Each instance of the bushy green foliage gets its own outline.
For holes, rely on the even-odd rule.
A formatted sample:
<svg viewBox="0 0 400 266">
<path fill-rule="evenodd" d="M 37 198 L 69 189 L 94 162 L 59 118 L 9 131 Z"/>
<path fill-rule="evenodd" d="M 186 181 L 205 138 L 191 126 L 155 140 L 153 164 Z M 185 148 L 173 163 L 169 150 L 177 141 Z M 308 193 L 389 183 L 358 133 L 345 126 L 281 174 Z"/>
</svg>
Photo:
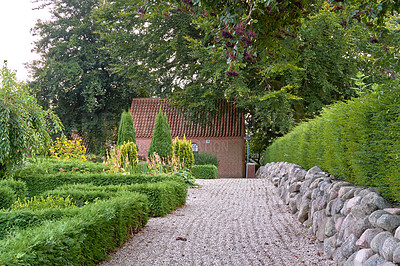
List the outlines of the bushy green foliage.
<svg viewBox="0 0 400 266">
<path fill-rule="evenodd" d="M 1 180 L 0 183 L 0 187 L 6 186 L 12 189 L 14 192 L 16 199 L 23 199 L 26 197 L 27 193 L 27 187 L 25 182 L 15 180 L 11 179 L 7 179 L 5 180 Z"/>
<path fill-rule="evenodd" d="M 45 111 L 37 102 L 34 96 L 31 95 L 25 84 L 18 82 L 14 73 L 9 70 L 5 64 L 0 71 L 0 165 L 0 176 L 9 171 L 11 167 L 21 162 L 25 153 L 30 152 L 34 155 L 48 149 L 52 140 L 49 135 L 62 130 L 62 125 L 58 117 L 51 111 Z"/>
<path fill-rule="evenodd" d="M 400 89 L 397 83 L 391 85 L 376 87 L 374 91 L 358 99 L 351 100 L 346 103 L 338 103 L 324 109 L 321 116 L 300 125 L 284 137 L 278 139 L 265 151 L 264 163 L 275 161 L 285 161 L 298 164 L 306 168 L 310 168 L 317 164 L 322 169 L 336 176 L 359 185 L 376 187 L 389 199 L 400 201 L 400 175 L 398 159 L 398 152 L 400 145 L 400 125 L 399 121 L 400 109 L 399 97 Z"/>
<path fill-rule="evenodd" d="M 12 204 L 11 208 L 14 210 L 26 209 L 35 210 L 40 210 L 50 208 L 63 208 L 76 207 L 74 203 L 71 200 L 70 196 L 68 195 L 64 197 L 58 196 L 50 195 L 46 197 L 41 196 L 39 197 L 34 196 L 33 198 L 27 199 L 19 199 Z"/>
<path fill-rule="evenodd" d="M 10 187 L 6 186 L 0 186 L 0 209 L 6 209 L 10 207 L 17 198 L 16 197 L 15 193 Z"/>
<path fill-rule="evenodd" d="M 218 178 L 218 168 L 214 165 L 194 165 L 192 169 L 192 173 L 195 178 L 198 179 L 214 179 Z"/>
<path fill-rule="evenodd" d="M 140 174 L 148 174 L 149 172 L 149 168 L 148 163 L 145 163 L 141 162 L 137 164 L 137 173 Z"/>
<path fill-rule="evenodd" d="M 132 142 L 128 142 L 126 143 L 124 142 L 121 146 L 121 159 L 125 166 L 125 167 L 129 167 L 129 166 L 135 169 L 136 169 L 138 155 L 137 152 L 137 146 L 136 144 Z"/>
<path fill-rule="evenodd" d="M 108 256 L 108 252 L 119 246 L 136 231 L 144 226 L 148 220 L 148 210 L 146 196 L 135 193 L 126 193 L 112 199 L 112 200 L 101 201 L 78 209 L 75 217 L 67 217 L 55 222 L 46 222 L 41 226 L 18 232 L 11 238 L 4 239 L 0 243 L 2 250 L 0 254 L 0 265 L 37 265 L 38 263 L 42 265 L 94 265 Z"/>
<path fill-rule="evenodd" d="M 199 186 L 199 185 L 195 183 L 195 178 L 191 172 L 186 170 L 181 170 L 174 172 L 173 175 L 180 177 L 184 180 L 185 184 L 189 187 L 195 187 Z"/>
<path fill-rule="evenodd" d="M 149 201 L 149 207 L 151 211 L 151 216 L 163 216 L 169 213 L 178 207 L 185 204 L 186 200 L 187 192 L 185 183 L 180 182 L 170 181 L 163 181 L 165 182 L 137 184 L 129 186 L 128 189 L 132 191 L 136 191 L 140 193 L 144 194 L 148 197 Z"/>
<path fill-rule="evenodd" d="M 185 183 L 173 181 L 164 181 L 162 182 L 125 185 L 94 186 L 89 184 L 70 185 L 62 186 L 54 190 L 45 192 L 45 195 L 55 195 L 63 197 L 70 195 L 73 201 L 78 205 L 82 205 L 86 202 L 93 202 L 98 199 L 106 199 L 117 196 L 120 192 L 138 192 L 144 194 L 148 197 L 148 202 L 150 210 L 152 216 L 163 216 L 169 213 L 176 208 L 184 204 L 186 200 L 186 196 L 187 192 Z"/>
<path fill-rule="evenodd" d="M 166 161 L 172 157 L 172 142 L 171 131 L 168 123 L 166 114 L 163 113 L 161 107 L 156 117 L 154 129 L 153 134 L 148 153 L 148 157 L 152 157 L 154 153 L 158 154 L 163 161 Z"/>
<path fill-rule="evenodd" d="M 131 114 L 127 111 L 123 111 L 122 115 L 121 113 L 121 118 L 118 131 L 118 135 L 117 144 L 118 146 L 123 145 L 126 141 L 127 143 L 131 142 L 136 143 L 136 135 Z"/>
<path fill-rule="evenodd" d="M 185 135 L 181 141 L 177 136 L 173 142 L 173 147 L 174 155 L 179 158 L 178 159 L 179 161 L 183 163 L 184 167 L 185 167 L 190 170 L 193 165 L 194 161 L 194 157 L 191 142 L 186 140 L 186 139 Z"/>
<path fill-rule="evenodd" d="M 55 188 L 57 189 L 45 191 L 42 195 L 46 196 L 69 197 L 74 204 L 81 207 L 89 203 L 93 203 L 97 200 L 104 200 L 109 199 L 113 196 L 115 196 L 115 192 L 119 191 L 120 185 L 114 185 L 115 190 L 110 189 L 111 186 L 94 186 L 91 184 L 69 184 L 65 185 Z"/>
<path fill-rule="evenodd" d="M 68 137 L 73 131 L 84 137 L 87 144 L 88 151 L 99 154 L 104 152 L 106 142 L 113 138 L 122 110 L 130 106 L 133 97 L 140 96 L 135 86 L 128 86 L 125 76 L 120 76 L 118 72 L 110 72 L 110 67 L 119 60 L 104 49 L 105 41 L 100 39 L 100 22 L 92 16 L 92 11 L 97 10 L 100 4 L 97 0 L 65 1 L 42 0 L 35 5 L 40 9 L 45 9 L 54 19 L 38 21 L 32 30 L 34 35 L 41 37 L 35 41 L 34 50 L 41 56 L 30 65 L 33 77 L 30 85 L 37 96 L 39 103 L 47 108 L 51 107 L 59 115 L 65 126 L 65 132 Z"/>
<path fill-rule="evenodd" d="M 46 175 L 33 173 L 32 174 L 26 173 L 23 175 L 15 175 L 14 179 L 26 182 L 28 190 L 28 197 L 31 197 L 39 195 L 48 190 L 52 190 L 62 185 L 69 184 L 91 184 L 99 186 L 126 184 L 134 184 L 165 181 L 170 180 L 180 182 L 184 181 L 180 178 L 173 175 L 157 174 L 159 175 L 137 174 L 131 174 L 131 175 L 104 173 L 83 174 L 79 173 L 65 172 L 67 173 L 49 174 Z"/>
<path fill-rule="evenodd" d="M 43 175 L 49 174 L 66 173 L 70 172 L 75 173 L 101 173 L 109 171 L 110 169 L 108 166 L 101 163 L 95 163 L 88 161 L 83 162 L 80 160 L 68 160 L 66 161 L 57 159 L 49 158 L 39 158 L 35 159 L 31 159 L 26 162 L 24 166 L 15 171 L 15 176 L 22 176 L 27 175 L 27 176 L 44 174 Z"/>
<path fill-rule="evenodd" d="M 70 217 L 77 214 L 76 212 L 66 211 L 66 209 L 54 208 L 39 210 L 24 209 L 20 210 L 14 210 L 0 211 L 0 240 L 7 237 L 15 235 L 17 231 L 24 230 L 31 227 L 35 227 L 40 225 L 47 221 L 56 221 L 61 219 L 65 217 Z"/>
<path fill-rule="evenodd" d="M 203 152 L 199 153 L 195 153 L 194 156 L 194 164 L 197 165 L 215 165 L 217 168 L 219 165 L 219 161 L 216 155 L 214 154 L 207 153 Z"/>
</svg>

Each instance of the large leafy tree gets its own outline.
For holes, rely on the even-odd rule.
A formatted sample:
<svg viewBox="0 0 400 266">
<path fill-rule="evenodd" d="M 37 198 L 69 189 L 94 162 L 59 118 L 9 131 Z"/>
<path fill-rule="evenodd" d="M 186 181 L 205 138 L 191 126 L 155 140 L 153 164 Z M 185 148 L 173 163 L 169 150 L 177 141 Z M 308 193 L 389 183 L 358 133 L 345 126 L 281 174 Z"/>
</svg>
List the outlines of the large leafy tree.
<svg viewBox="0 0 400 266">
<path fill-rule="evenodd" d="M 184 7 L 169 10 L 163 13 L 154 13 L 150 16 L 145 16 L 141 0 L 113 0 L 103 2 L 100 9 L 94 13 L 101 26 L 102 37 L 106 41 L 105 49 L 119 60 L 112 65 L 113 71 L 122 75 L 128 79 L 130 85 L 148 95 L 167 95 L 176 89 L 180 88 L 187 82 L 187 77 L 192 75 L 192 69 L 197 62 L 191 51 L 187 38 L 202 39 L 202 31 L 195 26 L 192 22 L 197 13 L 188 13 Z"/>
<path fill-rule="evenodd" d="M 62 125 L 59 119 L 52 111 L 43 109 L 37 102 L 35 98 L 29 91 L 27 86 L 23 83 L 17 82 L 15 73 L 10 71 L 5 64 L 0 71 L 0 166 L 0 176 L 9 171 L 15 165 L 22 161 L 24 154 L 29 153 L 32 155 L 42 152 L 50 146 L 51 142 L 51 135 L 62 130 Z"/>
<path fill-rule="evenodd" d="M 41 59 L 37 60 L 31 65 L 34 81 L 30 84 L 37 96 L 38 102 L 46 108 L 51 108 L 63 121 L 67 134 L 77 131 L 89 145 L 89 150 L 93 152 L 100 152 L 106 139 L 112 138 L 112 133 L 116 131 L 116 127 L 121 110 L 129 107 L 132 97 L 137 95 L 134 88 L 126 86 L 126 82 L 122 76 L 110 71 L 110 66 L 117 61 L 117 56 L 113 56 L 103 48 L 106 44 L 97 32 L 99 27 L 91 12 L 98 7 L 98 0 L 39 0 L 40 8 L 49 8 L 53 18 L 48 21 L 38 21 L 32 32 L 41 38 L 35 43 L 35 51 L 41 55 Z"/>
<path fill-rule="evenodd" d="M 104 36 L 116 51 L 123 51 L 117 70 L 135 78 L 140 74 L 152 93 L 173 98 L 175 104 L 185 107 L 187 117 L 198 122 L 208 121 L 216 115 L 219 100 L 224 99 L 233 102 L 246 113 L 248 128 L 257 149 L 252 151 L 260 154 L 272 140 L 288 131 L 295 122 L 315 116 L 323 106 L 338 100 L 345 100 L 356 95 L 352 89 L 353 79 L 358 71 L 368 74 L 371 80 L 384 80 L 388 78 L 387 72 L 396 73 L 396 67 L 384 65 L 394 58 L 396 34 L 393 30 L 385 33 L 385 16 L 389 10 L 396 10 L 397 4 L 375 1 L 306 1 L 189 1 L 176 2 L 164 1 L 129 1 L 128 6 L 121 0 L 104 1 L 101 9 L 104 29 Z M 131 44 L 128 40 L 137 40 L 140 45 Z M 180 18 L 185 18 L 186 24 L 178 23 Z M 184 55 L 185 60 L 176 60 L 180 55 Z M 144 50 L 141 40 L 148 44 Z M 181 50 L 174 49 L 180 43 Z"/>
</svg>

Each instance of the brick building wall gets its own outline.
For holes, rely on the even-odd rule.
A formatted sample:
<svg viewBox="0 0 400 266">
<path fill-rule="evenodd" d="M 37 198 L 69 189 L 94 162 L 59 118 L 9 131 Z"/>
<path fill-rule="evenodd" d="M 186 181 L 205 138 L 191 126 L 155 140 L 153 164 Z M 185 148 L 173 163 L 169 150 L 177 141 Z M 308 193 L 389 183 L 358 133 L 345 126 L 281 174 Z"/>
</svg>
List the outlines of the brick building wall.
<svg viewBox="0 0 400 266">
<path fill-rule="evenodd" d="M 147 158 L 148 149 L 149 149 L 153 132 L 156 116 L 160 109 L 166 114 L 171 130 L 171 134 L 173 139 L 177 136 L 181 139 L 184 135 L 189 140 L 198 145 L 198 152 L 205 152 L 217 155 L 220 162 L 219 169 L 219 177 L 245 177 L 245 140 L 243 139 L 245 132 L 244 115 L 234 105 L 223 100 L 217 102 L 215 107 L 223 114 L 219 120 L 216 115 L 210 124 L 201 126 L 195 123 L 186 121 L 182 108 L 169 105 L 166 101 L 158 98 L 134 98 L 132 101 L 131 112 L 136 133 L 136 140 L 138 147 L 138 154 L 140 157 Z"/>
<path fill-rule="evenodd" d="M 195 137 L 186 139 L 198 145 L 199 152 L 205 152 L 217 155 L 220 162 L 218 172 L 219 177 L 225 178 L 238 177 L 245 177 L 245 140 L 241 137 L 223 137 L 205 138 Z M 151 139 L 147 138 L 137 138 L 136 140 L 138 147 L 139 151 L 138 153 L 139 155 L 147 158 L 148 149 L 150 148 Z"/>
</svg>

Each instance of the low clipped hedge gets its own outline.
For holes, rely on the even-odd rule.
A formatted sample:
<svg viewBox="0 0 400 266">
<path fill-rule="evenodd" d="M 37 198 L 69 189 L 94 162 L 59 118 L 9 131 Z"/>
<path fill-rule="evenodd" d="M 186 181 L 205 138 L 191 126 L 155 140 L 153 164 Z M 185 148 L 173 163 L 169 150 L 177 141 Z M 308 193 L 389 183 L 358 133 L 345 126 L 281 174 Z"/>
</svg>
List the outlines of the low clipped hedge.
<svg viewBox="0 0 400 266">
<path fill-rule="evenodd" d="M 129 192 L 104 201 L 99 201 L 81 208 L 75 208 L 76 215 L 72 217 L 67 217 L 55 222 L 46 221 L 40 226 L 19 231 L 14 236 L 0 241 L 0 265 L 94 265 L 98 262 L 107 258 L 107 254 L 122 244 L 131 234 L 144 226 L 148 220 L 148 209 L 146 196 L 136 193 Z"/>
<path fill-rule="evenodd" d="M 164 181 L 166 182 L 151 183 L 139 184 L 128 186 L 128 191 L 136 191 L 144 194 L 148 197 L 149 201 L 149 206 L 152 216 L 163 216 L 169 213 L 178 207 L 185 204 L 186 200 L 187 192 L 186 185 L 180 182 L 170 181 Z"/>
<path fill-rule="evenodd" d="M 61 209 L 51 208 L 52 209 L 36 210 L 31 210 L 27 209 L 21 210 L 15 210 L 0 212 L 0 240 L 10 236 L 14 236 L 17 231 L 23 230 L 32 227 L 38 226 L 42 224 L 47 221 L 56 221 L 61 219 L 65 217 L 71 217 L 77 213 L 65 209 Z"/>
<path fill-rule="evenodd" d="M 4 187 L 5 186 L 11 188 L 14 192 L 16 198 L 18 199 L 18 198 L 22 199 L 26 197 L 27 193 L 27 187 L 25 182 L 11 179 L 0 180 L 0 187 Z"/>
<path fill-rule="evenodd" d="M 214 165 L 194 165 L 192 168 L 192 172 L 193 176 L 197 179 L 214 179 L 218 178 L 218 168 Z"/>
<path fill-rule="evenodd" d="M 127 185 L 94 186 L 89 184 L 69 185 L 60 187 L 54 190 L 48 191 L 44 193 L 45 196 L 54 195 L 65 197 L 70 196 L 77 206 L 83 206 L 87 202 L 92 202 L 98 199 L 108 199 L 122 192 L 138 192 L 147 196 L 151 216 L 163 216 L 169 213 L 173 210 L 182 205 L 185 204 L 187 192 L 186 186 L 183 182 L 167 181 L 162 182 Z"/>
<path fill-rule="evenodd" d="M 23 181 L 26 183 L 28 190 L 27 196 L 31 197 L 39 195 L 48 190 L 52 190 L 60 186 L 67 184 L 90 184 L 98 186 L 116 185 L 125 184 L 129 185 L 130 184 L 151 183 L 171 180 L 178 182 L 183 182 L 182 178 L 172 175 L 156 175 L 138 174 L 134 175 L 112 174 L 102 174 L 98 173 L 90 174 L 73 173 L 69 172 L 67 173 L 49 174 L 45 175 L 32 173 L 33 174 L 15 175 L 14 179 Z"/>
<path fill-rule="evenodd" d="M 21 198 L 21 199 L 25 198 L 25 197 L 27 193 L 27 187 L 25 183 L 21 181 L 11 180 L 13 179 L 9 179 L 7 180 L 1 180 L 0 183 L 0 209 L 6 209 L 10 207 L 17 199 Z"/>
<path fill-rule="evenodd" d="M 90 173 L 102 173 L 111 169 L 108 166 L 102 163 L 95 163 L 90 161 L 74 160 L 65 160 L 50 158 L 40 158 L 35 159 L 29 159 L 22 168 L 16 170 L 16 175 L 20 176 L 36 174 L 36 175 L 43 174 L 56 174 L 62 172 Z"/>
<path fill-rule="evenodd" d="M 400 143 L 400 89 L 397 85 L 389 88 L 382 88 L 381 92 L 371 93 L 359 99 L 354 99 L 345 103 L 338 103 L 324 109 L 321 116 L 299 125 L 288 134 L 278 139 L 265 151 L 263 163 L 283 161 L 297 164 L 307 169 L 317 165 L 323 170 L 357 185 L 375 187 L 388 199 L 400 202 L 400 163 L 399 159 Z"/>
</svg>

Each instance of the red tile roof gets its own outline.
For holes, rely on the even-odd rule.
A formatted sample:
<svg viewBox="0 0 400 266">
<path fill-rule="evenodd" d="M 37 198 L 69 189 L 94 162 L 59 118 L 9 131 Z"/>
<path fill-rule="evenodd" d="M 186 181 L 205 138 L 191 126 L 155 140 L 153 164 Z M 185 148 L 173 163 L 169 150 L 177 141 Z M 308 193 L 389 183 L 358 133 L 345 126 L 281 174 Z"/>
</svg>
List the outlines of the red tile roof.
<svg viewBox="0 0 400 266">
<path fill-rule="evenodd" d="M 184 134 L 187 137 L 243 137 L 245 132 L 244 127 L 244 116 L 231 104 L 221 101 L 219 108 L 226 111 L 223 115 L 221 119 L 214 119 L 213 125 L 202 126 L 192 123 L 187 122 L 184 117 L 182 112 L 179 112 L 179 108 L 169 105 L 166 101 L 159 98 L 134 98 L 131 107 L 131 113 L 133 118 L 133 122 L 137 138 L 150 138 L 152 137 L 156 116 L 161 105 L 163 112 L 167 114 L 167 118 L 171 129 L 171 134 L 174 139 L 176 136 L 183 137 Z"/>
</svg>

